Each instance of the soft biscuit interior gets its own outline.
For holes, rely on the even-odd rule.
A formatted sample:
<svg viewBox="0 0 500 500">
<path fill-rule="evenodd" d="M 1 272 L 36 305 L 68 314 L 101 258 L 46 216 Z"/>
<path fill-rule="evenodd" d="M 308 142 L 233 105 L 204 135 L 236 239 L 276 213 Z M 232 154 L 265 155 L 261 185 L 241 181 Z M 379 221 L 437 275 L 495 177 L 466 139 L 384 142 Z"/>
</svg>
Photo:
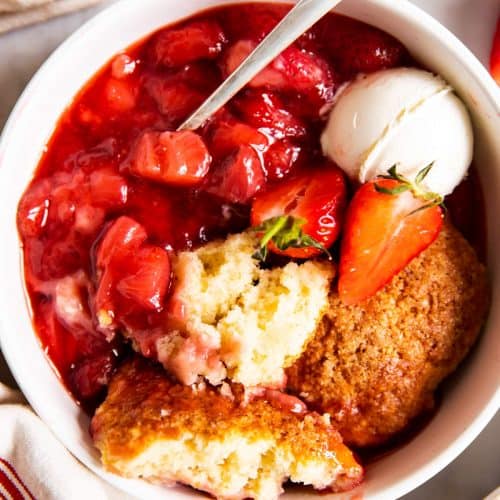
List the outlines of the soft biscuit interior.
<svg viewBox="0 0 500 500">
<path fill-rule="evenodd" d="M 252 256 L 257 244 L 257 237 L 250 232 L 228 236 L 227 240 L 210 243 L 194 251 L 180 252 L 173 262 L 173 269 L 176 280 L 172 301 L 176 315 L 176 331 L 171 331 L 157 343 L 158 359 L 185 384 L 192 384 L 201 374 L 214 384 L 220 384 L 226 376 L 233 381 L 249 386 L 283 387 L 284 381 L 284 369 L 289 366 L 300 356 L 314 332 L 327 304 L 329 285 L 334 273 L 333 265 L 327 262 L 309 261 L 299 264 L 291 262 L 284 266 L 263 270 Z M 187 352 L 198 352 L 197 361 L 190 363 L 195 356 L 188 356 Z M 200 364 L 200 359 L 208 360 L 205 364 Z"/>
</svg>

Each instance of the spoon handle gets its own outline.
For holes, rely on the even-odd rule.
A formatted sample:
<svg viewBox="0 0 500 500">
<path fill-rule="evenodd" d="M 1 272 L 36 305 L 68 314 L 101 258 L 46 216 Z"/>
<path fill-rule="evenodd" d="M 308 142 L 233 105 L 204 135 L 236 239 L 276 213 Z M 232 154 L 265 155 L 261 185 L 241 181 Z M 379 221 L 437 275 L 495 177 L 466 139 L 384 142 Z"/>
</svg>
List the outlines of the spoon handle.
<svg viewBox="0 0 500 500">
<path fill-rule="evenodd" d="M 240 65 L 203 103 L 177 130 L 195 130 L 201 126 L 218 110 L 285 49 L 342 0 L 300 0 L 281 21 Z"/>
</svg>

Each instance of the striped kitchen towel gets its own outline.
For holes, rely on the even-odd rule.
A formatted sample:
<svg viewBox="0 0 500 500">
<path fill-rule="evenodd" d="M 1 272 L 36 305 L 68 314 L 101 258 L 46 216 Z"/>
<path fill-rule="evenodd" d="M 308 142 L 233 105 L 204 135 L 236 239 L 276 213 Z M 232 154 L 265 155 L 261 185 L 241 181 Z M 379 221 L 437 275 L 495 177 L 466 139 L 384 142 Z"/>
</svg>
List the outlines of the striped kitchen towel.
<svg viewBox="0 0 500 500">
<path fill-rule="evenodd" d="M 55 437 L 46 426 L 27 405 L 20 392 L 12 390 L 0 382 L 0 500 L 133 500 L 129 496 L 116 490 L 96 476 L 73 457 Z"/>
</svg>

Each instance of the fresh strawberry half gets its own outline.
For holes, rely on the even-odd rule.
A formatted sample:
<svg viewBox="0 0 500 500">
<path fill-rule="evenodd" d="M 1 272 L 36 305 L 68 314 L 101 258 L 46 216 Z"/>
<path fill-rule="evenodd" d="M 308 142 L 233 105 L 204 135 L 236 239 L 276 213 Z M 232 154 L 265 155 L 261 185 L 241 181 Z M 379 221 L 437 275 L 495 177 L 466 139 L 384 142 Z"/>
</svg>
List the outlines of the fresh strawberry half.
<svg viewBox="0 0 500 500">
<path fill-rule="evenodd" d="M 341 247 L 338 288 L 341 300 L 346 304 L 356 304 L 372 296 L 415 257 L 435 240 L 442 226 L 443 216 L 440 205 L 442 198 L 432 193 L 424 193 L 420 184 L 430 167 L 426 167 L 417 177 L 414 185 L 399 176 L 393 166 L 388 176 L 363 184 L 353 197 L 347 213 Z"/>
<path fill-rule="evenodd" d="M 124 168 L 128 168 L 135 175 L 167 184 L 182 186 L 192 186 L 200 183 L 208 172 L 211 161 L 211 157 L 203 141 L 200 136 L 191 131 L 167 132 L 147 131 L 140 136 L 133 149 L 129 158 L 126 162 Z"/>
<path fill-rule="evenodd" d="M 493 77 L 500 86 L 500 17 L 497 23 L 496 32 L 494 36 L 490 59 L 490 71 Z"/>
<path fill-rule="evenodd" d="M 301 137 L 305 135 L 306 131 L 304 124 L 297 118 L 285 109 L 285 106 L 281 99 L 273 92 L 263 92 L 250 90 L 235 100 L 233 104 L 246 123 L 250 124 L 254 127 L 264 129 L 277 139 L 282 139 L 286 137 Z"/>
<path fill-rule="evenodd" d="M 168 67 L 181 66 L 202 59 L 212 59 L 217 57 L 222 50 L 226 38 L 219 24 L 213 21 L 204 20 L 188 23 L 177 29 L 168 29 L 161 31 L 156 37 L 152 49 L 152 56 L 155 63 L 161 65 Z"/>
<path fill-rule="evenodd" d="M 257 195 L 253 202 L 251 214 L 251 223 L 255 230 L 263 236 L 256 256 L 262 259 L 266 258 L 268 249 L 279 254 L 294 258 L 307 258 L 316 256 L 328 249 L 338 237 L 340 230 L 347 199 L 345 179 L 342 172 L 336 167 L 329 164 L 303 173 Z"/>
</svg>

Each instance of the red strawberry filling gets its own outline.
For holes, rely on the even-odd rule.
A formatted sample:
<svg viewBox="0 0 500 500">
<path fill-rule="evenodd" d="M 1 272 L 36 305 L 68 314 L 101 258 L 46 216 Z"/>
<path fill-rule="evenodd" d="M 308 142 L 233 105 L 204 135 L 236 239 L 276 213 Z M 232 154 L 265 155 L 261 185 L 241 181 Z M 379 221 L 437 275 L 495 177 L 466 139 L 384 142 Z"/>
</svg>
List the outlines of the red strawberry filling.
<svg viewBox="0 0 500 500">
<path fill-rule="evenodd" d="M 152 58 L 156 64 L 169 67 L 184 65 L 202 59 L 212 59 L 217 57 L 221 51 L 225 41 L 225 36 L 219 24 L 213 21 L 195 21 L 187 24 L 179 28 L 168 29 L 160 32 L 154 41 L 152 49 Z"/>
<path fill-rule="evenodd" d="M 303 122 L 290 113 L 283 102 L 277 94 L 270 92 L 248 91 L 243 95 L 234 101 L 234 106 L 243 119 L 250 125 L 257 128 L 261 128 L 277 139 L 302 137 L 307 133 Z"/>
<path fill-rule="evenodd" d="M 132 151 L 131 156 L 125 167 L 135 175 L 167 184 L 186 186 L 199 184 L 208 172 L 211 161 L 210 155 L 202 139 L 196 134 L 190 131 L 180 132 L 157 132 L 151 131 L 145 133 L 139 138 Z"/>
<path fill-rule="evenodd" d="M 238 149 L 228 156 L 212 173 L 207 181 L 206 191 L 220 197 L 233 203 L 245 203 L 252 199 L 255 194 L 265 185 L 265 177 L 259 157 L 253 148 L 247 145 L 240 145 Z"/>
<path fill-rule="evenodd" d="M 257 88 L 262 87 L 276 90 L 300 92 L 306 94 L 318 95 L 326 101 L 332 98 L 335 84 L 332 71 L 327 62 L 318 55 L 291 46 L 275 59 L 250 82 L 248 86 Z M 249 40 L 241 40 L 228 49 L 223 68 L 226 76 L 232 73 L 255 48 L 257 44 Z"/>
<path fill-rule="evenodd" d="M 142 226 L 129 217 L 121 216 L 107 230 L 98 246 L 95 260 L 96 278 L 96 290 L 94 302 L 94 311 L 98 327 L 109 338 L 113 337 L 115 329 L 124 322 L 124 317 L 138 309 L 157 311 L 161 310 L 170 279 L 170 262 L 167 252 L 160 247 L 145 244 L 148 235 Z"/>
<path fill-rule="evenodd" d="M 330 23 L 322 21 L 318 28 L 321 38 L 324 42 L 326 51 L 331 58 L 335 68 L 348 78 L 358 73 L 368 73 L 397 66 L 404 65 L 409 58 L 406 48 L 397 40 L 390 35 L 374 27 L 364 25 L 358 21 L 343 16 L 339 16 Z"/>
</svg>

